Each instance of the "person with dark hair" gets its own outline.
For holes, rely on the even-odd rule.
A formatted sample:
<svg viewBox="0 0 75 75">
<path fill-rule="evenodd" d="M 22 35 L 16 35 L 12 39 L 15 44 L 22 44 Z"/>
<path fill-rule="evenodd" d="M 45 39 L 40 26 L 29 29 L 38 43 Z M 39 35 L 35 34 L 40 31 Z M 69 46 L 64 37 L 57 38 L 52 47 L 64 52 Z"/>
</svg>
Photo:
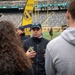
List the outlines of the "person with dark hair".
<svg viewBox="0 0 75 75">
<path fill-rule="evenodd" d="M 69 26 L 68 28 L 63 31 L 60 35 L 48 43 L 46 50 L 46 59 L 45 64 L 46 74 L 49 75 L 75 75 L 75 0 L 72 0 L 72 1 L 69 5 L 66 15 Z"/>
<path fill-rule="evenodd" d="M 21 46 L 21 41 L 18 40 L 20 40 L 17 35 L 16 32 L 16 30 L 11 22 L 7 21 L 0 21 L 0 75 L 33 75 L 32 66 L 30 62 L 30 61 L 25 54 L 25 53 L 22 47 Z"/>
<path fill-rule="evenodd" d="M 32 61 L 32 63 L 34 71 L 34 75 L 46 75 L 45 70 L 45 52 L 46 46 L 49 41 L 50 40 L 48 40 L 44 38 L 43 39 L 42 30 L 41 24 L 37 23 L 33 23 L 35 24 L 32 24 L 31 31 L 32 29 L 32 37 L 31 38 L 24 41 L 23 46 L 25 50 L 27 57 L 31 59 Z"/>
</svg>

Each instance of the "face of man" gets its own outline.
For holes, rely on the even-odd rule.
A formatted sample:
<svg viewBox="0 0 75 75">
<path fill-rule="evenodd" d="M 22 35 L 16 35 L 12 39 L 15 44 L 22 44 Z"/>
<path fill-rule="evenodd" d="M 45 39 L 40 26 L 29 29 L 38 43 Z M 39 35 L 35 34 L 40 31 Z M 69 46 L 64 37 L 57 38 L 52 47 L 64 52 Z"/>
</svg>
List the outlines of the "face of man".
<svg viewBox="0 0 75 75">
<path fill-rule="evenodd" d="M 34 37 L 40 37 L 41 33 L 42 33 L 42 29 L 40 29 L 36 27 L 32 29 L 32 33 Z"/>
</svg>

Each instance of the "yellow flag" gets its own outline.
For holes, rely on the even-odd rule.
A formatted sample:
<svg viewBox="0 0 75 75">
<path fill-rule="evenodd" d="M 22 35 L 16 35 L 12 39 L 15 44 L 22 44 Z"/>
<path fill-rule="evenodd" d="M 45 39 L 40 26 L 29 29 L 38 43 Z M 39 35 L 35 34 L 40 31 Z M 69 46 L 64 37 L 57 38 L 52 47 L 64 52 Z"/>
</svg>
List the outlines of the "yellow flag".
<svg viewBox="0 0 75 75">
<path fill-rule="evenodd" d="M 30 26 L 32 23 L 32 14 L 34 6 L 34 0 L 27 0 L 27 2 L 25 6 L 23 15 L 22 20 L 22 25 L 24 28 L 25 33 L 26 37 L 28 35 L 30 35 Z"/>
</svg>

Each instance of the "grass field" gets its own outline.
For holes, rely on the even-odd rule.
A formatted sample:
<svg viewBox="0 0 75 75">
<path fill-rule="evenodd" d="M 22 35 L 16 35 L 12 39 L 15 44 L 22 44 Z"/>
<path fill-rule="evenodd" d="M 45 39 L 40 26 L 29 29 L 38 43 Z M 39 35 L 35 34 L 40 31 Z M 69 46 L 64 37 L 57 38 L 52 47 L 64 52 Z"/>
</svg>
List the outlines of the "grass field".
<svg viewBox="0 0 75 75">
<path fill-rule="evenodd" d="M 50 40 L 50 37 L 49 32 L 43 32 L 44 39 L 45 38 L 47 39 Z M 61 33 L 59 32 L 53 32 L 53 39 L 56 37 Z"/>
</svg>

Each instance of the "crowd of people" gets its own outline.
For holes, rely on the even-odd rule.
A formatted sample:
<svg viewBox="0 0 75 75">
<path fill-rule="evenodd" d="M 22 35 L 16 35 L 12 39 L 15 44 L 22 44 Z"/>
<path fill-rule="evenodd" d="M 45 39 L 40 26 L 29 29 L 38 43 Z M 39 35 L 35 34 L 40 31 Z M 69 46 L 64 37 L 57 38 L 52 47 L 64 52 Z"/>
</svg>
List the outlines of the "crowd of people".
<svg viewBox="0 0 75 75">
<path fill-rule="evenodd" d="M 48 40 L 44 38 L 42 32 L 42 28 L 41 24 L 36 22 L 31 25 L 31 30 L 32 36 L 30 38 L 26 38 L 24 31 L 24 29 L 21 25 L 18 29 L 15 28 L 13 23 L 5 20 L 0 21 L 0 75 L 75 75 L 75 57 L 75 0 L 72 0 L 71 3 L 70 3 L 66 13 L 66 17 L 68 22 L 69 27 L 67 28 L 63 28 L 62 26 L 63 31 L 62 32 L 59 36 L 52 40 L 53 32 L 52 28 L 51 28 L 49 33 L 51 37 L 51 40 Z"/>
</svg>

